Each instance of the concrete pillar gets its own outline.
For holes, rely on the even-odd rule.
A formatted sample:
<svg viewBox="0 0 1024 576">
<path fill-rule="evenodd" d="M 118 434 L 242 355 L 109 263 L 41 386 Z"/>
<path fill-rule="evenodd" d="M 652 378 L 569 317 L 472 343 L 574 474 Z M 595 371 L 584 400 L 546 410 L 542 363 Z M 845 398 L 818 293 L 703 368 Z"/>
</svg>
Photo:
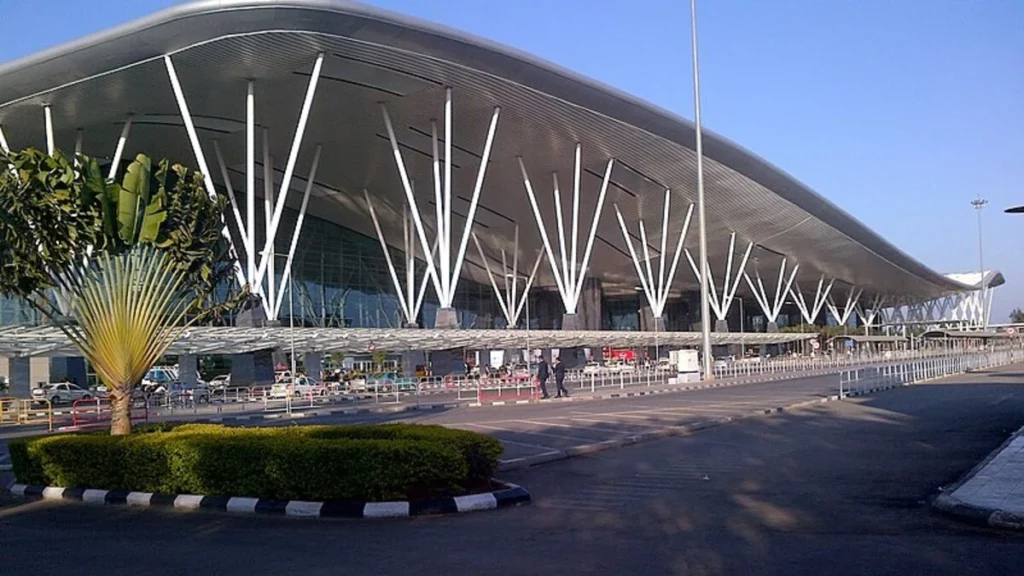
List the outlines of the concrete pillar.
<svg viewBox="0 0 1024 576">
<path fill-rule="evenodd" d="M 198 357 L 193 354 L 178 355 L 178 367 L 179 379 L 182 384 L 191 385 L 196 385 L 198 378 Z"/>
<path fill-rule="evenodd" d="M 664 316 L 657 318 L 654 317 L 653 312 L 650 306 L 643 306 L 640 311 L 640 331 L 657 331 L 662 332 L 666 331 L 665 318 Z"/>
<path fill-rule="evenodd" d="M 303 366 L 305 375 L 318 381 L 322 380 L 323 364 L 323 354 L 319 352 L 308 352 L 303 357 Z"/>
<path fill-rule="evenodd" d="M 401 364 L 402 372 L 405 377 L 416 377 L 416 367 L 422 365 L 426 365 L 426 354 L 422 351 L 406 351 L 401 354 Z"/>
<path fill-rule="evenodd" d="M 31 359 L 28 357 L 13 357 L 9 359 L 9 396 L 16 398 L 30 398 L 32 385 L 31 376 Z"/>
<path fill-rule="evenodd" d="M 715 320 L 714 330 L 715 332 L 726 333 L 730 333 L 728 322 L 727 320 Z"/>
<path fill-rule="evenodd" d="M 49 379 L 54 382 L 67 381 L 75 383 L 84 388 L 88 386 L 86 363 L 84 357 L 52 357 L 49 360 Z"/>
<path fill-rule="evenodd" d="M 274 367 L 271 350 L 263 350 L 250 353 L 232 355 L 231 376 L 231 382 L 233 386 L 270 385 L 274 380 Z"/>
<path fill-rule="evenodd" d="M 773 321 L 767 324 L 766 331 L 768 333 L 778 333 L 779 331 L 779 327 L 777 322 Z"/>
<path fill-rule="evenodd" d="M 457 311 L 452 308 L 439 308 L 436 313 L 434 327 L 436 329 L 459 329 L 459 321 Z"/>
<path fill-rule="evenodd" d="M 577 314 L 563 314 L 562 321 L 562 330 L 571 331 L 579 330 L 583 329 L 580 326 L 581 320 Z"/>
</svg>

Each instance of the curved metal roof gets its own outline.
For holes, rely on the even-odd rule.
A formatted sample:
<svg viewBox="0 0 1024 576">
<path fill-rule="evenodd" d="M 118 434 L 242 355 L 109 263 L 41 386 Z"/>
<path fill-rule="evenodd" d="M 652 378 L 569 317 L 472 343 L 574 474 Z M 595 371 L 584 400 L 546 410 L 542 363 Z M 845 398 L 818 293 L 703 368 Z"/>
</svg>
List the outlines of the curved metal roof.
<svg viewBox="0 0 1024 576">
<path fill-rule="evenodd" d="M 454 196 L 469 195 L 492 106 L 501 105 L 502 116 L 475 227 L 488 247 L 507 246 L 513 221 L 522 225 L 523 251 L 537 253 L 536 226 L 526 204 L 515 156 L 522 156 L 532 174 L 552 238 L 550 190 L 541 174 L 562 172 L 562 182 L 571 182 L 572 147 L 581 141 L 584 159 L 582 229 L 588 226 L 603 165 L 610 156 L 618 160 L 607 204 L 618 203 L 632 226 L 641 219 L 660 223 L 663 190 L 670 187 L 674 199 L 695 199 L 695 131 L 691 122 L 622 92 L 516 50 L 437 25 L 357 3 L 334 0 L 203 0 L 167 9 L 146 18 L 0 66 L 0 119 L 12 146 L 43 145 L 43 104 L 52 105 L 57 141 L 68 145 L 82 127 L 86 152 L 99 155 L 112 151 L 125 113 L 136 115 L 129 149 L 180 159 L 192 158 L 160 58 L 172 53 L 204 145 L 218 137 L 235 177 L 244 159 L 245 84 L 256 80 L 258 123 L 270 130 L 274 157 L 285 158 L 314 54 L 328 54 L 297 177 L 307 168 L 313 142 L 323 143 L 328 166 L 321 165 L 310 213 L 373 236 L 358 198 L 365 187 L 400 214 L 403 195 L 376 105 L 387 101 L 404 147 L 429 146 L 429 120 L 439 116 L 445 85 L 455 91 Z M 705 131 L 709 261 L 720 282 L 732 232 L 740 237 L 735 249 L 742 253 L 747 240 L 756 244 L 751 263 L 771 287 L 784 254 L 801 263 L 798 281 L 811 290 L 822 272 L 837 280 L 836 294 L 863 288 L 865 297 L 876 294 L 919 300 L 970 288 L 921 264 L 788 174 L 721 136 Z M 601 217 L 591 268 L 609 287 L 632 291 L 636 277 L 611 208 L 607 205 Z M 405 156 L 419 196 L 430 199 L 430 162 L 410 152 Z M 675 202 L 670 239 L 677 237 L 685 203 Z M 682 289 L 697 285 L 684 263 L 675 283 Z M 660 245 L 660 226 L 648 226 L 652 253 Z M 388 220 L 390 241 L 400 239 L 394 217 Z M 482 281 L 481 269 L 466 267 L 466 273 Z M 685 245 L 696 246 L 694 232 Z"/>
</svg>

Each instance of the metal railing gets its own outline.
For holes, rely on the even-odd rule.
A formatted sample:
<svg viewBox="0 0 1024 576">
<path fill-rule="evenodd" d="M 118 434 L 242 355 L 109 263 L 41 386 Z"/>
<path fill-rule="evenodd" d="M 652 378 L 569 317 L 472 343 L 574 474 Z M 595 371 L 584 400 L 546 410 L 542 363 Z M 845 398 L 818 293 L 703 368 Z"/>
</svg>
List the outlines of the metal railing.
<svg viewBox="0 0 1024 576">
<path fill-rule="evenodd" d="M 1020 362 L 1024 361 L 1024 349 L 1003 349 L 977 353 L 968 353 L 920 358 L 874 366 L 844 370 L 839 373 L 838 394 L 841 399 L 851 393 L 878 387 L 887 387 L 912 384 Z"/>
</svg>

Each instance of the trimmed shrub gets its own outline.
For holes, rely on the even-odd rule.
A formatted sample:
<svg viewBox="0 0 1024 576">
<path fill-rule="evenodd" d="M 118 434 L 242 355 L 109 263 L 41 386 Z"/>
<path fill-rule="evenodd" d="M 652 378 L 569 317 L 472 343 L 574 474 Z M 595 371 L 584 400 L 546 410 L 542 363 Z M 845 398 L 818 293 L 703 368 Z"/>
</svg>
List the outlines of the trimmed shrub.
<svg viewBox="0 0 1024 576">
<path fill-rule="evenodd" d="M 14 440 L 9 447 L 18 482 L 67 487 L 253 497 L 278 499 L 379 501 L 428 498 L 460 494 L 484 484 L 495 469 L 502 447 L 494 439 L 479 434 L 435 426 L 410 425 L 258 428 L 232 428 L 219 425 L 193 424 L 145 427 L 136 434 L 116 437 L 103 433 L 78 434 Z"/>
</svg>

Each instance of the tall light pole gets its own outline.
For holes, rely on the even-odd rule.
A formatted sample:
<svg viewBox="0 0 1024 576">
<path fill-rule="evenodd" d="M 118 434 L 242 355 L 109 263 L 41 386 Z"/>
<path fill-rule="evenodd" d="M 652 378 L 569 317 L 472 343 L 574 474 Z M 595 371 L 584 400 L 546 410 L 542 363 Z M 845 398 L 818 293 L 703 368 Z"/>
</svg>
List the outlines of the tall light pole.
<svg viewBox="0 0 1024 576">
<path fill-rule="evenodd" d="M 697 193 L 699 253 L 701 271 L 700 280 L 701 322 L 702 340 L 702 364 L 705 381 L 714 379 L 710 332 L 709 287 L 709 278 L 707 256 L 706 220 L 704 186 L 700 93 L 699 86 L 699 66 L 696 15 L 696 0 L 690 0 L 692 64 L 694 97 L 695 149 L 697 157 Z"/>
<path fill-rule="evenodd" d="M 970 202 L 975 209 L 977 214 L 978 230 L 979 268 L 980 276 L 979 285 L 981 320 L 981 329 L 986 330 L 988 326 L 988 316 L 986 308 L 986 293 L 985 272 L 983 254 L 983 237 L 982 212 L 988 201 L 980 196 Z"/>
</svg>

